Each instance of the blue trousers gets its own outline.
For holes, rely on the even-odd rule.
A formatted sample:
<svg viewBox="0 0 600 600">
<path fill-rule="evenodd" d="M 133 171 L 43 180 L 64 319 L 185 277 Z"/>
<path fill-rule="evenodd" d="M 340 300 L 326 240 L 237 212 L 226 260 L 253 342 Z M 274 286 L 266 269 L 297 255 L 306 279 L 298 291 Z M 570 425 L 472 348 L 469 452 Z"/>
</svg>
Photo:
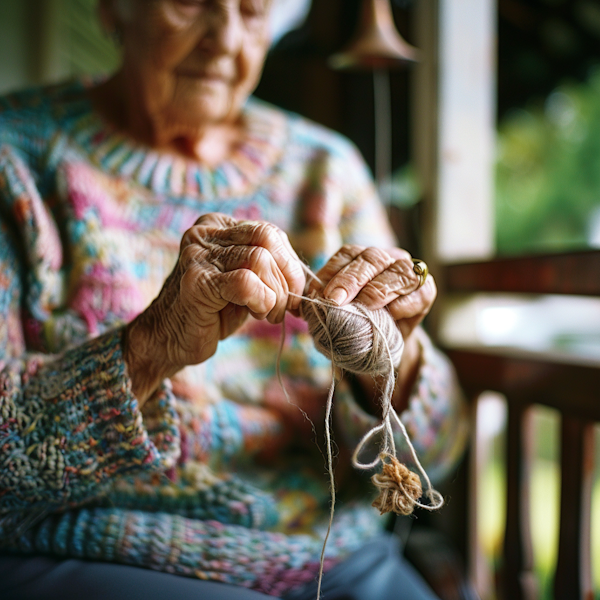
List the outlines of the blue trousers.
<svg viewBox="0 0 600 600">
<path fill-rule="evenodd" d="M 273 597 L 235 586 L 173 575 L 130 566 L 73 559 L 59 559 L 42 556 L 12 556 L 0 555 L 0 599 L 9 600 L 273 600 Z M 397 538 L 391 535 L 385 535 L 370 543 L 325 574 L 322 586 L 322 600 L 436 600 L 436 598 L 413 568 L 401 555 Z M 316 600 L 316 581 L 285 595 L 283 600 Z"/>
</svg>

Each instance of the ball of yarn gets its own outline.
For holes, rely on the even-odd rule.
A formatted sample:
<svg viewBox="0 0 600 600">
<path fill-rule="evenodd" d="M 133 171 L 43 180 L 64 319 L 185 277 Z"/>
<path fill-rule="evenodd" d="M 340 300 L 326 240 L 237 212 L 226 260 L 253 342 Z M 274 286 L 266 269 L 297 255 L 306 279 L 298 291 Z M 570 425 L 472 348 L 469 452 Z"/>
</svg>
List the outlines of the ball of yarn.
<svg viewBox="0 0 600 600">
<path fill-rule="evenodd" d="M 416 503 L 422 495 L 422 488 L 419 476 L 410 470 L 393 456 L 387 455 L 383 461 L 383 471 L 372 476 L 372 481 L 379 491 L 378 497 L 371 505 L 379 510 L 381 515 L 391 512 L 402 515 L 411 515 Z"/>
<path fill-rule="evenodd" d="M 356 301 L 342 308 L 330 301 L 323 299 L 310 299 L 306 298 L 301 301 L 300 314 L 307 323 L 316 348 L 337 366 L 347 371 L 358 374 L 387 375 L 399 364 L 404 342 L 396 324 L 389 312 L 385 309 L 371 311 Z"/>
</svg>

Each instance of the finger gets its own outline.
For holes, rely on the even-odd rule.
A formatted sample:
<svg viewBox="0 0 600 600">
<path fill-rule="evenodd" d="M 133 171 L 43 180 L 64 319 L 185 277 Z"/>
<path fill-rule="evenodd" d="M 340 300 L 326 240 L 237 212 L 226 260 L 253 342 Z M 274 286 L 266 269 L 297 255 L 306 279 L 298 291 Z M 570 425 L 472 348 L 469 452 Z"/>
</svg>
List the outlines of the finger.
<svg viewBox="0 0 600 600">
<path fill-rule="evenodd" d="M 398 293 L 403 293 L 417 288 L 418 280 L 412 269 L 412 262 L 409 254 L 404 251 L 398 250 L 394 253 L 402 252 L 402 258 L 396 259 L 386 250 L 371 247 L 365 249 L 331 278 L 323 291 L 323 295 L 341 305 L 352 301 L 362 290 L 365 286 L 388 270 L 391 270 L 385 281 L 394 290 Z M 375 296 L 376 300 L 381 301 L 381 297 Z M 374 291 L 377 292 L 379 286 L 375 286 Z M 414 279 L 412 285 L 410 279 Z"/>
<path fill-rule="evenodd" d="M 319 280 L 312 280 L 309 286 L 309 292 L 315 289 L 321 291 L 326 287 L 330 280 L 353 260 L 365 250 L 365 246 L 353 245 L 344 245 L 338 250 L 316 274 Z"/>
<path fill-rule="evenodd" d="M 419 287 L 420 283 L 419 278 L 414 271 L 412 260 L 403 258 L 395 261 L 391 264 L 382 272 L 366 283 L 358 295 L 357 300 L 369 308 L 374 310 L 382 308 L 400 296 L 406 296 L 416 291 Z"/>
<path fill-rule="evenodd" d="M 210 240 L 211 235 L 216 231 L 222 229 L 229 229 L 237 225 L 240 222 L 228 215 L 220 213 L 205 213 L 197 219 L 194 225 L 184 232 L 181 242 L 180 247 L 181 252 L 189 246 L 195 244 L 200 246 L 209 248 L 212 244 Z"/>
<path fill-rule="evenodd" d="M 276 295 L 267 285 L 263 283 L 257 275 L 248 269 L 238 269 L 232 271 L 220 274 L 217 279 L 220 296 L 224 300 L 243 307 L 247 307 L 253 316 L 260 320 L 265 319 L 273 309 L 276 303 Z"/>
<path fill-rule="evenodd" d="M 287 282 L 269 251 L 260 246 L 234 246 L 224 247 L 216 246 L 207 255 L 206 260 L 216 266 L 221 272 L 228 272 L 238 269 L 248 269 L 257 275 L 259 279 L 274 292 L 276 300 L 274 306 L 267 316 L 268 320 L 273 323 L 281 322 L 285 316 L 289 290 Z"/>
<path fill-rule="evenodd" d="M 250 269 L 240 269 L 224 272 L 208 261 L 203 261 L 190 266 L 183 275 L 180 282 L 181 295 L 184 305 L 192 306 L 192 310 L 196 311 L 199 323 L 205 327 L 213 323 L 217 314 L 224 310 L 221 326 L 221 336 L 236 328 L 237 324 L 225 322 L 232 313 L 231 309 L 227 309 L 229 303 L 245 308 L 258 319 L 265 319 L 275 307 L 277 298 L 275 292 L 268 286 Z M 234 311 L 237 323 L 242 315 L 243 311 Z"/>
<path fill-rule="evenodd" d="M 349 264 L 353 260 L 366 250 L 366 246 L 354 245 L 345 245 L 340 248 L 316 274 L 321 281 L 326 285 L 338 272 Z M 385 251 L 395 259 L 410 258 L 410 254 L 401 248 L 390 248 Z"/>
<path fill-rule="evenodd" d="M 252 221 L 248 220 L 243 222 L 244 224 L 257 225 L 262 225 L 266 224 L 271 226 L 275 228 L 276 232 L 279 234 L 284 245 L 290 254 L 299 260 L 300 260 L 296 252 L 289 241 L 289 237 L 286 232 L 282 230 L 278 227 L 272 224 L 264 222 L 256 221 Z"/>
<path fill-rule="evenodd" d="M 286 281 L 290 292 L 298 296 L 302 294 L 305 283 L 305 277 L 301 262 L 289 243 L 286 234 L 269 222 L 242 222 L 232 228 L 211 231 L 212 241 L 223 246 L 232 245 L 240 245 L 259 246 L 266 249 L 270 252 Z M 300 299 L 290 295 L 288 299 L 288 308 L 295 309 L 300 304 Z"/>
<path fill-rule="evenodd" d="M 233 227 L 239 223 L 239 221 L 229 215 L 214 212 L 212 213 L 207 213 L 199 217 L 195 222 L 195 226 L 214 228 L 221 228 L 223 229 Z"/>
<path fill-rule="evenodd" d="M 410 294 L 398 297 L 388 304 L 387 308 L 394 319 L 399 325 L 405 320 L 409 320 L 416 317 L 422 320 L 429 312 L 435 300 L 437 293 L 435 282 L 433 277 L 430 274 L 423 286 Z"/>
</svg>

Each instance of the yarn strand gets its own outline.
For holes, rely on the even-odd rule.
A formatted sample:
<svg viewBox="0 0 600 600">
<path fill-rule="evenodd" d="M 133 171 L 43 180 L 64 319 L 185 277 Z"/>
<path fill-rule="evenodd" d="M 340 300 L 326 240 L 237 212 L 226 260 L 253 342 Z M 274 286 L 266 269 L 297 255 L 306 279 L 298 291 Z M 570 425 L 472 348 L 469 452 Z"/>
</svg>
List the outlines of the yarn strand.
<svg viewBox="0 0 600 600">
<path fill-rule="evenodd" d="M 416 506 L 432 512 L 444 505 L 444 498 L 433 486 L 419 459 L 406 429 L 392 403 L 392 397 L 396 382 L 397 368 L 401 360 L 404 344 L 401 334 L 387 309 L 372 311 L 356 301 L 343 307 L 318 296 L 313 292 L 312 296 L 289 294 L 301 299 L 300 314 L 307 323 L 317 349 L 331 360 L 332 379 L 327 398 L 325 420 L 326 461 L 331 493 L 329 521 L 321 551 L 316 600 L 320 599 L 326 547 L 333 524 L 336 498 L 331 431 L 333 399 L 336 383 L 336 368 L 358 374 L 368 374 L 385 377 L 380 396 L 383 421 L 366 432 L 354 449 L 351 461 L 355 469 L 372 470 L 382 463 L 382 470 L 370 478 L 380 493 L 372 504 L 383 514 L 390 511 L 406 515 L 411 514 Z M 394 434 L 393 422 L 399 427 L 418 472 L 411 471 L 398 460 Z M 369 441 L 378 435 L 382 437 L 378 454 L 371 462 L 361 462 L 360 456 Z M 284 385 L 280 370 L 280 360 L 285 337 L 284 325 L 277 363 L 277 376 L 287 399 L 291 402 Z M 323 283 L 307 266 L 303 265 L 307 276 L 317 281 L 324 287 Z M 426 483 L 425 493 L 430 504 L 419 502 L 423 493 L 421 479 Z M 307 419 L 306 413 L 298 406 Z"/>
</svg>

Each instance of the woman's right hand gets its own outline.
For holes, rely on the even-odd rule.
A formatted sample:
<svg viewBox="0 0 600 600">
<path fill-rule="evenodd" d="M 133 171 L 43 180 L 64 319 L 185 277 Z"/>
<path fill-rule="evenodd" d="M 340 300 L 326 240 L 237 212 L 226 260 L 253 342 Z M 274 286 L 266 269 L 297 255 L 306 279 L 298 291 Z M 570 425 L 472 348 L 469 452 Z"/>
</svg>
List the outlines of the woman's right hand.
<svg viewBox="0 0 600 600">
<path fill-rule="evenodd" d="M 219 213 L 203 215 L 183 236 L 177 264 L 154 302 L 127 326 L 124 333 L 124 354 L 134 393 L 142 405 L 164 378 L 172 376 L 184 366 L 203 362 L 215 353 L 219 341 L 230 335 L 244 322 L 248 315 L 274 323 L 282 322 L 287 309 L 296 310 L 301 300 L 289 293 L 301 295 L 306 282 L 301 263 L 284 233 L 275 226 L 266 222 L 240 221 Z"/>
</svg>

